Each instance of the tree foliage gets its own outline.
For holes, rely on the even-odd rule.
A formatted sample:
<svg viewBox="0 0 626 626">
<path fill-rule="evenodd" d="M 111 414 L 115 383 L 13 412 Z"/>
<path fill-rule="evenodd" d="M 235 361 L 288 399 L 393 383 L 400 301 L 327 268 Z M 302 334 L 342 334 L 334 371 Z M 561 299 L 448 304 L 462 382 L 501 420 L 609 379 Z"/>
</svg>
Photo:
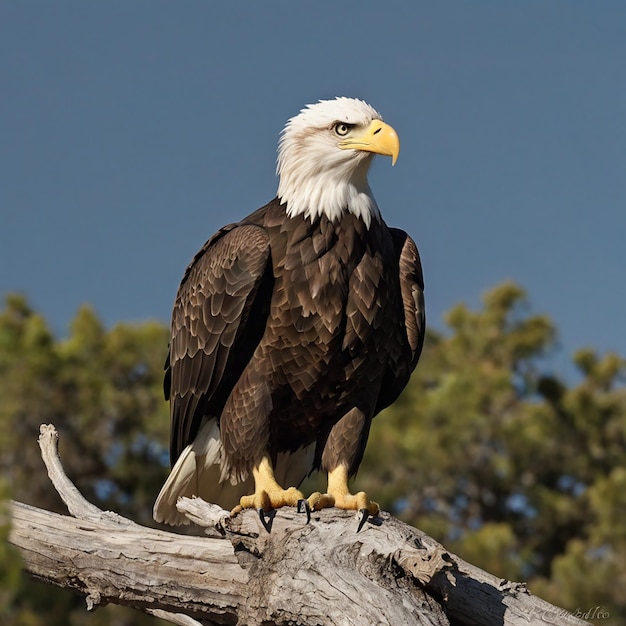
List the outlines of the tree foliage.
<svg viewBox="0 0 626 626">
<path fill-rule="evenodd" d="M 600 606 L 611 615 L 610 623 L 626 623 L 626 451 L 626 363 L 616 355 L 584 350 L 573 356 L 580 378 L 572 384 L 548 371 L 546 357 L 554 350 L 556 330 L 548 317 L 531 313 L 521 287 L 507 282 L 488 292 L 478 312 L 460 304 L 447 314 L 445 332 L 430 332 L 419 366 L 401 400 L 374 421 L 367 451 L 357 483 L 378 499 L 383 508 L 426 531 L 470 562 L 505 578 L 528 581 L 535 593 L 576 613 Z M 36 440 L 40 423 L 53 422 L 59 427 L 67 473 L 86 496 L 103 508 L 109 508 L 142 523 L 150 524 L 152 503 L 167 472 L 168 410 L 162 398 L 162 373 L 167 344 L 167 328 L 155 322 L 104 328 L 94 311 L 85 306 L 77 312 L 66 338 L 58 339 L 22 296 L 9 296 L 0 315 L 0 434 L 3 494 L 41 507 L 64 512 L 43 471 Z M 113 606 L 88 615 L 81 599 L 19 578 L 17 556 L 0 543 L 0 609 L 5 615 L 2 623 L 21 625 L 155 624 L 157 620 Z M 7 522 L 0 509 L 0 525 L 5 535 Z"/>
<path fill-rule="evenodd" d="M 169 418 L 162 394 L 162 376 L 168 338 L 168 331 L 161 323 L 149 322 L 139 325 L 120 324 L 109 330 L 104 329 L 93 310 L 85 306 L 80 309 L 71 323 L 67 339 L 56 339 L 43 318 L 34 312 L 22 296 L 10 295 L 0 316 L 0 421 L 2 437 L 2 473 L 14 499 L 58 512 L 66 512 L 43 470 L 36 441 L 41 423 L 55 422 L 67 446 L 63 455 L 67 471 L 83 494 L 103 508 L 114 510 L 141 523 L 150 523 L 152 502 L 166 474 L 167 445 Z M 120 626 L 148 623 L 153 624 L 155 620 L 119 607 L 109 607 L 92 615 L 86 613 L 83 599 L 24 580 L 15 581 L 16 555 L 8 553 L 3 542 L 0 578 L 10 577 L 12 592 L 0 596 L 5 614 L 2 623 L 29 626 L 82 626 L 114 623 Z"/>
<path fill-rule="evenodd" d="M 481 311 L 472 311 L 460 304 L 446 316 L 447 334 L 431 333 L 422 360 L 406 392 L 393 408 L 374 422 L 360 480 L 398 517 L 423 529 L 470 562 L 506 579 L 529 581 L 531 590 L 555 604 L 584 613 L 600 605 L 612 617 L 611 623 L 626 623 L 626 468 L 626 416 L 625 361 L 613 353 L 600 358 L 593 350 L 582 350 L 573 357 L 581 379 L 572 387 L 546 370 L 547 356 L 553 350 L 556 332 L 548 317 L 530 313 L 523 289 L 507 282 L 486 293 Z"/>
</svg>

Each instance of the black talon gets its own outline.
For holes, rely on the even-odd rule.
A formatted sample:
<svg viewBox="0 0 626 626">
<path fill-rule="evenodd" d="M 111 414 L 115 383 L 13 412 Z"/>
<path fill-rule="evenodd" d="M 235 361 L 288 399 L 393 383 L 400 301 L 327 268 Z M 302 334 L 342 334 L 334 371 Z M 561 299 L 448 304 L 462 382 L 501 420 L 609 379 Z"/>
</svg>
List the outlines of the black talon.
<svg viewBox="0 0 626 626">
<path fill-rule="evenodd" d="M 270 533 L 275 515 L 276 514 L 275 510 L 271 510 L 267 512 L 261 507 L 257 509 L 260 520 L 263 526 L 268 533 Z"/>
<path fill-rule="evenodd" d="M 306 517 L 307 519 L 306 524 L 309 524 L 311 519 L 311 511 L 309 503 L 306 499 L 299 499 L 297 503 L 297 511 L 299 514 L 306 513 Z"/>
<path fill-rule="evenodd" d="M 369 517 L 369 512 L 367 508 L 364 508 L 359 510 L 358 514 L 359 520 L 357 531 L 356 530 L 357 533 L 362 529 Z"/>
</svg>

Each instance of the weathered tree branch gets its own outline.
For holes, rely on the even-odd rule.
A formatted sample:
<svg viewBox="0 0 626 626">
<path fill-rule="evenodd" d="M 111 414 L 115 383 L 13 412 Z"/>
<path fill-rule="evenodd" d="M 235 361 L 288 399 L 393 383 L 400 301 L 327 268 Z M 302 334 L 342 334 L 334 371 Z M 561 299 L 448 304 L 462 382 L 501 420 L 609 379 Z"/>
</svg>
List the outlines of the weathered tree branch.
<svg viewBox="0 0 626 626">
<path fill-rule="evenodd" d="M 588 623 L 530 594 L 524 585 L 497 578 L 461 560 L 431 538 L 385 513 L 356 533 L 357 523 L 352 514 L 332 509 L 314 513 L 310 525 L 292 510 L 282 509 L 264 526 L 255 512 L 248 511 L 231 518 L 224 510 L 197 499 L 181 500 L 178 508 L 196 523 L 218 534 L 218 538 L 180 535 L 140 526 L 115 514 L 102 511 L 85 500 L 64 473 L 57 453 L 57 435 L 53 426 L 42 426 L 39 442 L 51 480 L 73 516 L 63 516 L 18 503 L 12 503 L 13 526 L 9 540 L 20 549 L 26 569 L 39 580 L 84 593 L 89 609 L 108 602 L 132 606 L 184 626 L 203 624 L 288 624 L 307 625 L 379 624 L 452 625 L 584 624 Z"/>
</svg>

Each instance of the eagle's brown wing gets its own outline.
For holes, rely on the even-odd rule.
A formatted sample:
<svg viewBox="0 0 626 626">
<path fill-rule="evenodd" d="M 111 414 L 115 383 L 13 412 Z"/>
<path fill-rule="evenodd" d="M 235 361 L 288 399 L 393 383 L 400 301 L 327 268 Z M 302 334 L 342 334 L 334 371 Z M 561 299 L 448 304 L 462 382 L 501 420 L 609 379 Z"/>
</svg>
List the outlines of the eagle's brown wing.
<svg viewBox="0 0 626 626">
<path fill-rule="evenodd" d="M 398 259 L 400 283 L 406 333 L 406 343 L 398 355 L 392 355 L 392 363 L 384 379 L 376 409 L 376 413 L 385 408 L 395 401 L 407 383 L 411 374 L 418 362 L 422 349 L 425 336 L 425 317 L 424 286 L 422 268 L 418 250 L 414 242 L 408 234 L 400 229 L 390 228 L 396 254 Z"/>
<path fill-rule="evenodd" d="M 400 252 L 399 261 L 399 269 L 402 295 L 407 335 L 411 351 L 411 358 L 410 367 L 411 371 L 415 368 L 421 353 L 425 336 L 425 316 L 424 285 L 422 268 L 418 250 L 415 243 L 408 234 L 398 229 L 391 229 L 393 238 L 396 245 L 396 250 Z"/>
<path fill-rule="evenodd" d="M 165 394 L 171 405 L 171 429 L 170 454 L 172 466 L 184 448 L 194 440 L 204 418 L 219 418 L 224 404 L 243 369 L 250 359 L 264 332 L 270 304 L 273 285 L 268 234 L 261 228 L 253 225 L 231 225 L 222 229 L 207 242 L 187 268 L 176 297 L 172 318 L 170 350 L 166 363 Z"/>
</svg>

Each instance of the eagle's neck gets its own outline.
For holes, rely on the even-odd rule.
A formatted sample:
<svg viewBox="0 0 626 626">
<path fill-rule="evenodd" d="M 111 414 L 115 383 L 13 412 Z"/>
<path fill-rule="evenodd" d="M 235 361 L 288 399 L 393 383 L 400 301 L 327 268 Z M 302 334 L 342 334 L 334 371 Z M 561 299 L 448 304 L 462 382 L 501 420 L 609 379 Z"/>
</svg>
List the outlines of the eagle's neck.
<svg viewBox="0 0 626 626">
<path fill-rule="evenodd" d="M 312 221 L 324 215 L 331 221 L 337 221 L 346 211 L 361 219 L 368 228 L 373 220 L 381 221 L 380 212 L 367 181 L 367 173 L 372 158 L 362 158 L 357 166 L 352 162 L 337 163 L 329 168 L 327 163 L 317 170 L 312 170 L 309 162 L 300 162 L 289 168 L 279 169 L 280 180 L 277 194 L 280 201 L 286 205 L 287 214 L 291 217 L 302 215 Z"/>
</svg>

